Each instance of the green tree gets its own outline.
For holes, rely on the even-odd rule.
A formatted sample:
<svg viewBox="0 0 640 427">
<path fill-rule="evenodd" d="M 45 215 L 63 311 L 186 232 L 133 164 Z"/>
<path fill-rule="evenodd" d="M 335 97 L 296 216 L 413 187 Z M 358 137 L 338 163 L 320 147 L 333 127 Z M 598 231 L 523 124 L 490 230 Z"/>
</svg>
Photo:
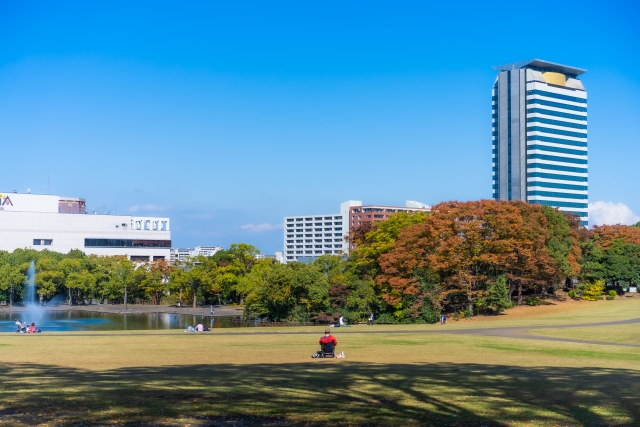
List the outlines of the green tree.
<svg viewBox="0 0 640 427">
<path fill-rule="evenodd" d="M 92 289 L 96 282 L 96 278 L 86 269 L 82 269 L 82 270 L 69 273 L 66 279 L 66 285 L 71 294 L 71 290 L 75 290 L 77 296 L 81 296 L 88 291 L 92 290 Z"/>
<path fill-rule="evenodd" d="M 604 273 L 602 278 L 607 282 L 611 282 L 617 285 L 624 283 L 638 283 L 640 280 L 640 245 L 629 244 L 623 239 L 614 239 L 610 247 L 605 251 L 601 260 Z"/>
<path fill-rule="evenodd" d="M 214 289 L 215 283 L 215 263 L 206 259 L 206 257 L 199 256 L 192 260 L 183 264 L 181 267 L 177 268 L 171 273 L 170 280 L 177 289 L 187 289 L 192 293 L 193 301 L 193 307 L 197 308 L 197 300 L 198 292 L 202 289 L 209 290 Z"/>
<path fill-rule="evenodd" d="M 485 300 L 485 307 L 486 307 L 495 313 L 500 313 L 511 306 L 512 304 L 509 299 L 506 276 L 501 274 L 496 280 L 496 281 L 489 284 L 488 291 Z"/>
<path fill-rule="evenodd" d="M 43 255 L 36 261 L 36 270 L 35 283 L 37 288 L 37 292 L 41 298 L 53 296 L 57 293 L 64 282 L 64 274 L 57 267 L 58 262 L 53 256 Z"/>
<path fill-rule="evenodd" d="M 7 263 L 0 266 L 0 290 L 9 291 L 9 304 L 12 308 L 14 301 L 14 293 L 16 287 L 24 284 L 26 280 L 26 275 L 24 274 L 24 270 L 22 266 L 15 266 Z"/>
<path fill-rule="evenodd" d="M 68 304 L 71 305 L 73 304 L 72 291 L 74 289 L 80 289 L 73 287 L 78 284 L 75 279 L 75 275 L 83 270 L 83 266 L 79 257 L 74 256 L 64 258 L 58 265 L 59 270 L 64 276 L 64 283 L 66 288 L 68 292 Z M 68 282 L 71 275 L 74 275 L 74 280 L 72 281 L 70 287 Z"/>
<path fill-rule="evenodd" d="M 122 257 L 114 259 L 115 262 L 110 266 L 109 279 L 106 289 L 108 297 L 118 299 L 122 297 L 126 307 L 128 301 L 129 293 L 139 284 L 134 275 L 136 268 L 134 263 L 126 258 Z"/>
</svg>

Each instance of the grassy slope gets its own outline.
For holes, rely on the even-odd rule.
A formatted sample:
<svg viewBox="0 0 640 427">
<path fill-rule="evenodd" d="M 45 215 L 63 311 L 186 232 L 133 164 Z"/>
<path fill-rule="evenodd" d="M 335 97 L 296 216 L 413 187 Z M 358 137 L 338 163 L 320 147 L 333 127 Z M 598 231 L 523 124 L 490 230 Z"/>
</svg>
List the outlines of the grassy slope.
<svg viewBox="0 0 640 427">
<path fill-rule="evenodd" d="M 396 425 L 635 425 L 640 423 L 640 349 L 463 335 L 419 334 L 361 334 L 356 327 L 334 332 L 347 359 L 314 360 L 309 357 L 316 349 L 316 336 L 289 334 L 234 336 L 221 331 L 214 334 L 134 335 L 125 333 L 112 336 L 20 336 L 3 334 L 0 338 L 0 425 L 66 424 L 113 425 L 141 424 L 200 425 L 363 424 Z M 576 304 L 572 318 L 588 322 L 631 318 L 640 306 L 639 302 Z M 529 324 L 568 324 L 566 315 L 549 312 L 542 317 L 529 319 Z M 496 326 L 506 320 L 470 323 L 464 326 Z M 528 322 L 523 316 L 517 322 Z"/>
</svg>

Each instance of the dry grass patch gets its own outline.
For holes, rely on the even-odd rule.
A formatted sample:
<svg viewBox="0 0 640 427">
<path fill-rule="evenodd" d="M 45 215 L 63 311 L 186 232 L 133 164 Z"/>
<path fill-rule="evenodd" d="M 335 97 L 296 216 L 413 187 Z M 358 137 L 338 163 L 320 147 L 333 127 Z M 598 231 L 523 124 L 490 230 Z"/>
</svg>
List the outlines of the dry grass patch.
<svg viewBox="0 0 640 427">
<path fill-rule="evenodd" d="M 222 425 L 454 425 L 464 426 L 485 425 L 633 425 L 639 423 L 640 366 L 634 362 L 640 358 L 640 349 L 453 334 L 374 334 L 342 333 L 338 329 L 339 350 L 345 350 L 347 359 L 314 360 L 309 357 L 316 349 L 317 336 L 302 334 L 239 335 L 205 334 L 86 336 L 3 336 L 0 351 L 0 374 L 1 388 L 0 425 Z"/>
</svg>

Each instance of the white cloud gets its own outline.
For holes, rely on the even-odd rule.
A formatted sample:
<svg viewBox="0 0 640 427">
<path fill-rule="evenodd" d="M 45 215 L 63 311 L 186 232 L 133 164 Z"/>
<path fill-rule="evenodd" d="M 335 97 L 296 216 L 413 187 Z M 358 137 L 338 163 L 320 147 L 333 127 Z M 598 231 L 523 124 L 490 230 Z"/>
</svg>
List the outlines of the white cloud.
<svg viewBox="0 0 640 427">
<path fill-rule="evenodd" d="M 241 228 L 243 229 L 247 229 L 251 231 L 259 233 L 260 232 L 270 231 L 276 229 L 283 228 L 283 224 L 274 224 L 274 225 L 267 223 L 259 224 L 255 225 L 251 223 L 250 224 L 242 225 Z"/>
<path fill-rule="evenodd" d="M 633 213 L 629 207 L 622 203 L 618 203 L 598 201 L 594 203 L 589 203 L 589 221 L 591 225 L 609 225 L 622 224 L 629 225 L 634 224 L 640 221 L 640 216 Z"/>
<path fill-rule="evenodd" d="M 129 212 L 148 211 L 161 211 L 170 210 L 172 206 L 161 206 L 150 204 L 146 204 L 148 205 L 139 205 L 131 206 L 128 210 Z"/>
</svg>

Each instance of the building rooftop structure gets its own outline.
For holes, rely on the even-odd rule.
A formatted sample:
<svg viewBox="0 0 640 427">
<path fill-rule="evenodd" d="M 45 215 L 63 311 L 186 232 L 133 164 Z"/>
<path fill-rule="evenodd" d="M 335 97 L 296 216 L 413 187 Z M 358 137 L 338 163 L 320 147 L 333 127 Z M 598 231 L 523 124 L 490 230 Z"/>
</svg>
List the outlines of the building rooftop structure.
<svg viewBox="0 0 640 427">
<path fill-rule="evenodd" d="M 525 61 L 521 61 L 492 67 L 493 69 L 501 71 L 507 71 L 525 68 L 534 69 L 541 71 L 559 72 L 567 75 L 576 76 L 586 73 L 587 70 L 575 67 L 559 64 L 552 62 L 539 59 L 533 59 Z"/>
</svg>

